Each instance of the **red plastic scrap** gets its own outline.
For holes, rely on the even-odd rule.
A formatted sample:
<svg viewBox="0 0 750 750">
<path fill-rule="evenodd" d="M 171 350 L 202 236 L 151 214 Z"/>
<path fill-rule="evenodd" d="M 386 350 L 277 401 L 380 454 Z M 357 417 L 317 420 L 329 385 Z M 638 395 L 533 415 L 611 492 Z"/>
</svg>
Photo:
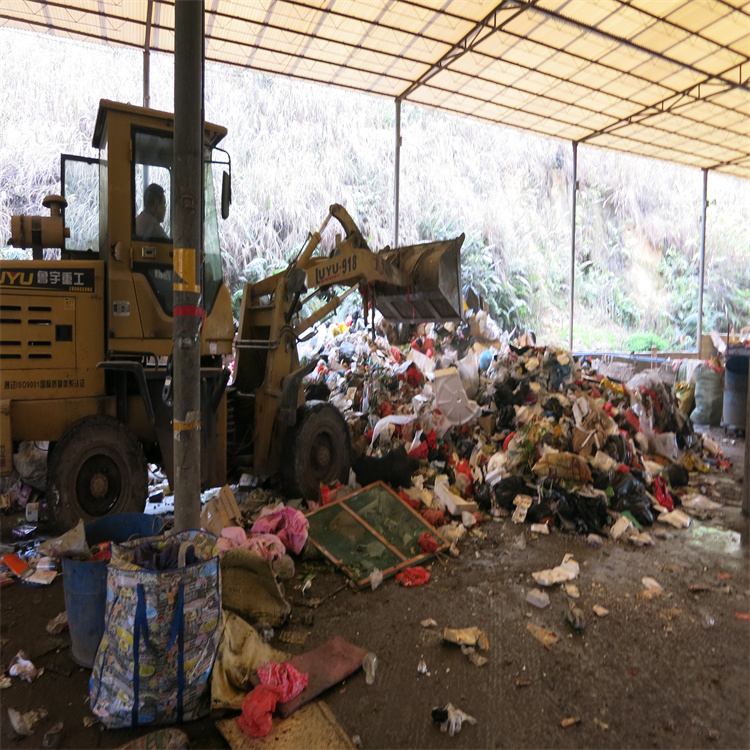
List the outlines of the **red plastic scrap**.
<svg viewBox="0 0 750 750">
<path fill-rule="evenodd" d="M 421 506 L 421 501 L 413 498 L 409 496 L 406 492 L 402 490 L 398 494 L 401 500 L 402 500 L 411 507 L 415 510 L 419 510 Z"/>
<path fill-rule="evenodd" d="M 506 437 L 503 443 L 503 452 L 507 452 L 509 444 L 515 435 L 515 431 L 513 431 Z"/>
<path fill-rule="evenodd" d="M 418 536 L 418 540 L 422 554 L 430 554 L 438 550 L 439 544 L 437 540 L 428 532 L 424 532 Z"/>
<path fill-rule="evenodd" d="M 632 409 L 628 408 L 625 412 L 625 416 L 628 422 L 636 431 L 640 431 L 640 421 L 636 414 L 634 413 Z"/>
<path fill-rule="evenodd" d="M 420 515 L 431 525 L 436 528 L 446 524 L 446 518 L 444 512 L 436 509 L 425 508 L 421 511 Z"/>
<path fill-rule="evenodd" d="M 261 737 L 268 734 L 272 726 L 272 715 L 278 700 L 277 688 L 262 685 L 256 687 L 245 696 L 242 705 L 242 713 L 237 720 L 237 724 L 241 731 L 249 737 Z"/>
<path fill-rule="evenodd" d="M 662 476 L 654 477 L 654 486 L 657 502 L 669 511 L 673 510 L 674 506 L 673 499 L 669 493 L 666 478 Z"/>
<path fill-rule="evenodd" d="M 406 375 L 409 385 L 415 388 L 422 384 L 422 375 L 418 368 L 411 366 L 407 371 Z"/>
<path fill-rule="evenodd" d="M 420 445 L 411 450 L 408 455 L 409 458 L 428 459 L 429 450 L 427 442 L 423 440 Z"/>
<path fill-rule="evenodd" d="M 424 568 L 420 566 L 414 566 L 401 571 L 396 574 L 396 581 L 400 583 L 403 587 L 420 586 L 426 584 L 430 578 L 430 573 Z"/>
<path fill-rule="evenodd" d="M 430 432 L 426 433 L 425 436 L 428 446 L 430 450 L 434 450 L 437 446 L 437 441 L 436 434 L 433 428 Z"/>
<path fill-rule="evenodd" d="M 380 405 L 379 412 L 380 418 L 385 417 L 391 415 L 393 410 L 391 404 L 387 401 L 383 401 Z"/>
<path fill-rule="evenodd" d="M 395 347 L 391 347 L 391 354 L 395 360 L 399 365 L 402 361 L 402 356 L 400 351 Z"/>
</svg>

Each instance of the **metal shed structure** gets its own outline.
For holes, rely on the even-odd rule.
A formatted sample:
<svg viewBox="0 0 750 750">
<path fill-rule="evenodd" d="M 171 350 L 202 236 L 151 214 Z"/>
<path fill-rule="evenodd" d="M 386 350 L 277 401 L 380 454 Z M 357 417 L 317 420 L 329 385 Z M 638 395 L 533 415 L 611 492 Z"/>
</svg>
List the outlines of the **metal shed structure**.
<svg viewBox="0 0 750 750">
<path fill-rule="evenodd" d="M 744 0 L 400 0 L 204 0 L 205 60 L 327 84 L 392 98 L 396 106 L 394 238 L 398 244 L 400 103 L 420 104 L 572 142 L 575 180 L 577 145 L 584 144 L 673 162 L 703 170 L 704 208 L 709 170 L 750 179 L 750 1 Z M 175 0 L 4 0 L 0 6 L 0 26 L 141 49 L 144 53 L 144 99 L 147 104 L 149 51 L 173 54 L 175 47 Z M 705 225 L 704 215 L 700 286 L 698 343 L 701 335 Z M 575 194 L 573 190 L 571 262 L 575 261 Z M 574 291 L 571 284 L 571 348 Z"/>
<path fill-rule="evenodd" d="M 629 152 L 747 178 L 750 174 L 750 5 L 746 0 L 526 0 L 236 0 L 205 0 L 205 60 L 349 88 L 433 107 L 574 142 Z M 0 25 L 166 53 L 174 52 L 175 0 L 2 0 Z"/>
</svg>

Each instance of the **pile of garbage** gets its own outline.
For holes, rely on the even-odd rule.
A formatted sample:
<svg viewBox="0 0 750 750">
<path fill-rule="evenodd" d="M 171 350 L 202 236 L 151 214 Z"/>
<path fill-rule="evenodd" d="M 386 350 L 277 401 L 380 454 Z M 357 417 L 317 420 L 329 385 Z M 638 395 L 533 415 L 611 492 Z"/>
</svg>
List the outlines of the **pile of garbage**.
<svg viewBox="0 0 750 750">
<path fill-rule="evenodd" d="M 663 382 L 657 370 L 647 370 L 622 383 L 599 375 L 590 364 L 557 347 L 537 346 L 530 336 L 514 342 L 484 312 L 471 313 L 461 325 L 418 325 L 408 345 L 393 347 L 383 327 L 375 332 L 340 323 L 320 331 L 301 356 L 319 358 L 307 381 L 307 392 L 314 398 L 326 397 L 345 414 L 352 438 L 354 460 L 348 487 L 322 487 L 321 502 L 326 503 L 380 479 L 391 486 L 435 527 L 444 527 L 451 542 L 486 515 L 512 517 L 513 522 L 542 525 L 582 534 L 604 534 L 642 544 L 652 543 L 646 529 L 659 520 L 679 527 L 689 525 L 689 517 L 680 508 L 690 471 L 708 471 L 710 466 L 727 467 L 717 442 L 696 432 L 691 421 L 681 408 L 672 386 Z"/>
</svg>

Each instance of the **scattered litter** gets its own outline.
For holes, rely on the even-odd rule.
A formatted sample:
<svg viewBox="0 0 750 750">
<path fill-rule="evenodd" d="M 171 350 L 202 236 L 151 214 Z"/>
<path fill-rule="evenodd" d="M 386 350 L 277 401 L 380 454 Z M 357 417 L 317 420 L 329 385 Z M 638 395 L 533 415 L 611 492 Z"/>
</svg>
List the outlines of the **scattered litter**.
<svg viewBox="0 0 750 750">
<path fill-rule="evenodd" d="M 419 586 L 424 585 L 430 581 L 430 574 L 426 569 L 421 566 L 414 566 L 405 569 L 396 574 L 396 581 L 405 587 Z"/>
<path fill-rule="evenodd" d="M 428 668 L 426 663 L 423 659 L 421 660 L 420 660 L 417 666 L 417 671 L 420 675 L 421 674 L 429 675 Z"/>
<path fill-rule="evenodd" d="M 602 538 L 598 535 L 590 532 L 586 539 L 589 546 L 595 549 L 600 549 L 603 543 Z"/>
<path fill-rule="evenodd" d="M 543 523 L 533 523 L 530 528 L 531 532 L 543 535 L 549 535 L 550 531 L 548 525 Z"/>
<path fill-rule="evenodd" d="M 429 618 L 422 620 L 420 624 L 424 628 L 438 627 L 437 626 L 437 621 L 432 618 Z"/>
<path fill-rule="evenodd" d="M 378 662 L 377 657 L 373 652 L 368 652 L 363 659 L 362 665 L 365 672 L 366 684 L 370 685 L 374 684 L 377 666 Z"/>
<path fill-rule="evenodd" d="M 479 654 L 473 646 L 461 645 L 461 651 L 469 660 L 473 664 L 478 667 L 480 667 L 486 664 L 488 660 L 487 658 Z"/>
<path fill-rule="evenodd" d="M 14 708 L 8 708 L 8 716 L 14 731 L 21 736 L 29 736 L 34 733 L 34 728 L 38 722 L 47 717 L 48 711 L 43 708 L 31 710 L 22 713 Z"/>
<path fill-rule="evenodd" d="M 532 576 L 539 585 L 548 586 L 575 579 L 579 573 L 579 564 L 573 559 L 571 554 L 566 554 L 561 564 L 555 568 L 534 572 L 533 571 Z"/>
<path fill-rule="evenodd" d="M 572 600 L 568 599 L 566 607 L 566 619 L 573 629 L 577 631 L 583 631 L 586 626 L 585 618 L 583 612 Z"/>
<path fill-rule="evenodd" d="M 33 683 L 44 672 L 43 668 L 37 669 L 28 658 L 25 652 L 21 650 L 12 659 L 8 670 L 8 674 L 13 677 L 19 677 L 26 682 Z"/>
<path fill-rule="evenodd" d="M 656 519 L 662 523 L 667 523 L 676 528 L 689 528 L 691 521 L 690 516 L 679 510 L 675 510 L 662 514 Z"/>
<path fill-rule="evenodd" d="M 536 607 L 541 608 L 547 607 L 550 603 L 549 594 L 536 588 L 528 592 L 526 597 L 526 601 Z"/>
<path fill-rule="evenodd" d="M 12 683 L 11 678 L 8 676 L 4 676 L 0 677 L 0 689 L 5 689 L 10 687 Z"/>
<path fill-rule="evenodd" d="M 484 651 L 489 650 L 489 642 L 485 632 L 476 627 L 470 627 L 459 629 L 454 629 L 446 627 L 443 632 L 443 639 L 452 643 L 460 645 L 475 646 Z"/>
<path fill-rule="evenodd" d="M 600 605 L 594 605 L 593 610 L 598 617 L 604 617 L 609 614 L 609 610 L 604 607 Z"/>
<path fill-rule="evenodd" d="M 376 567 L 371 570 L 370 579 L 371 588 L 374 592 L 381 584 L 383 580 L 383 574 L 381 570 Z"/>
<path fill-rule="evenodd" d="M 682 500 L 682 508 L 683 508 L 692 514 L 699 515 L 706 514 L 722 508 L 722 504 L 711 500 L 703 495 L 699 494 Z"/>
<path fill-rule="evenodd" d="M 609 729 L 609 724 L 606 723 L 601 720 L 597 717 L 594 717 L 593 721 L 595 725 L 597 725 L 601 730 L 606 731 Z"/>
<path fill-rule="evenodd" d="M 663 591 L 663 589 L 659 583 L 653 578 L 648 576 L 642 578 L 641 581 L 644 587 L 644 591 L 640 595 L 641 598 L 650 599 L 660 595 Z"/>
<path fill-rule="evenodd" d="M 626 516 L 622 515 L 610 529 L 609 533 L 611 538 L 616 541 L 627 532 L 634 530 L 633 524 Z"/>
<path fill-rule="evenodd" d="M 513 523 L 523 523 L 525 520 L 529 509 L 533 503 L 533 498 L 527 495 L 517 495 L 513 501 L 516 508 L 512 515 L 511 519 Z"/>
<path fill-rule="evenodd" d="M 581 719 L 580 717 L 567 717 L 561 720 L 561 728 L 566 728 L 574 725 L 580 723 Z"/>
<path fill-rule="evenodd" d="M 304 645 L 309 635 L 309 632 L 298 628 L 285 628 L 279 635 L 279 641 L 286 643 L 297 645 Z"/>
<path fill-rule="evenodd" d="M 53 725 L 50 729 L 46 731 L 43 737 L 42 746 L 43 748 L 52 749 L 60 747 L 60 746 L 65 738 L 64 723 L 60 721 Z"/>
<path fill-rule="evenodd" d="M 86 728 L 90 728 L 99 722 L 98 718 L 94 716 L 87 716 L 83 718 L 83 723 Z"/>
<path fill-rule="evenodd" d="M 432 717 L 433 723 L 438 724 L 442 732 L 447 732 L 451 737 L 460 731 L 464 722 L 474 725 L 478 722 L 474 717 L 467 714 L 453 705 L 452 703 L 448 703 L 444 708 L 432 708 Z"/>
<path fill-rule="evenodd" d="M 79 520 L 78 524 L 73 528 L 56 538 L 45 541 L 39 547 L 39 552 L 41 555 L 54 557 L 74 557 L 84 559 L 89 559 L 91 555 L 86 539 L 85 532 L 85 526 L 83 520 Z"/>
<path fill-rule="evenodd" d="M 526 629 L 549 650 L 551 646 L 558 642 L 560 638 L 557 634 L 533 623 L 527 623 Z"/>
<path fill-rule="evenodd" d="M 570 597 L 577 600 L 580 596 L 580 592 L 577 586 L 573 583 L 565 582 L 563 586 L 565 593 Z"/>
</svg>

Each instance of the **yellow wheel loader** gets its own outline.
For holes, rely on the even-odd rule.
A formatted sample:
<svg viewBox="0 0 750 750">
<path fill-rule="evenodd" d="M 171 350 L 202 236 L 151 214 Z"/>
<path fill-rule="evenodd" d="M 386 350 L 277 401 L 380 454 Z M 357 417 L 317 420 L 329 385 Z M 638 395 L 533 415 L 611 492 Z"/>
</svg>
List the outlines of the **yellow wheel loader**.
<svg viewBox="0 0 750 750">
<path fill-rule="evenodd" d="M 147 460 L 161 464 L 171 484 L 173 473 L 171 374 L 173 286 L 172 197 L 174 117 L 169 113 L 101 100 L 93 140 L 100 158 L 61 156 L 62 195 L 44 199 L 50 216 L 12 216 L 10 245 L 32 250 L 32 259 L 0 261 L 0 474 L 10 474 L 14 447 L 20 441 L 49 441 L 47 497 L 58 524 L 64 528 L 114 512 L 143 510 L 147 497 Z M 281 474 L 290 493 L 317 498 L 320 484 L 348 478 L 350 450 L 348 427 L 339 411 L 327 402 L 305 403 L 302 382 L 315 363 L 300 367 L 296 346 L 307 330 L 333 312 L 347 294 L 358 289 L 370 310 L 377 307 L 388 320 L 411 322 L 461 320 L 460 251 L 463 238 L 372 252 L 344 207 L 333 205 L 325 222 L 283 272 L 245 286 L 237 335 L 229 290 L 223 282 L 217 216 L 228 217 L 231 184 L 229 155 L 218 146 L 227 129 L 205 122 L 204 215 L 202 259 L 201 402 L 201 479 L 204 489 L 226 482 L 228 454 L 262 478 Z M 328 253 L 321 251 L 321 233 L 332 217 L 341 224 L 345 234 Z M 302 314 L 317 293 L 326 299 L 312 314 Z M 235 381 L 228 387 L 230 371 L 224 364 L 235 353 Z"/>
</svg>

